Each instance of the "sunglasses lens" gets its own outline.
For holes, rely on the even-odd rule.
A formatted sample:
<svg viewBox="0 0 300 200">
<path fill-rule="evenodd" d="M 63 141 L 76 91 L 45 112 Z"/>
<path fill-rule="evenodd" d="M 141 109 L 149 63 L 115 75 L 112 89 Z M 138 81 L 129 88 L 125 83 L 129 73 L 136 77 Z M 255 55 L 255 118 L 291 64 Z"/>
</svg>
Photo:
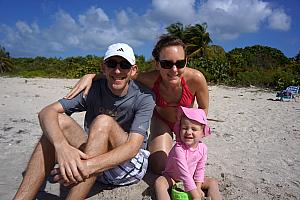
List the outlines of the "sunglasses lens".
<svg viewBox="0 0 300 200">
<path fill-rule="evenodd" d="M 167 60 L 163 60 L 159 61 L 162 68 L 167 69 L 171 69 L 175 64 L 178 69 L 184 68 L 186 64 L 186 60 L 185 59 L 183 60 L 179 60 L 175 62 L 177 63 L 173 63 L 172 61 Z"/>
<path fill-rule="evenodd" d="M 177 68 L 184 68 L 186 64 L 186 60 L 178 60 L 175 64 Z"/>
<path fill-rule="evenodd" d="M 121 61 L 120 63 L 115 60 L 109 60 L 104 63 L 108 66 L 106 67 L 112 68 L 116 68 L 118 64 L 120 64 L 120 68 L 123 69 L 130 69 L 132 65 L 127 61 L 125 60 Z"/>
<path fill-rule="evenodd" d="M 161 67 L 165 69 L 171 69 L 173 66 L 173 62 L 166 60 L 161 60 L 160 63 Z"/>
<path fill-rule="evenodd" d="M 123 69 L 129 69 L 133 66 L 127 61 L 124 60 L 120 62 L 120 67 Z"/>
<path fill-rule="evenodd" d="M 115 68 L 116 67 L 118 63 L 114 60 L 109 60 L 104 63 L 108 66 L 107 67 L 111 68 Z"/>
</svg>

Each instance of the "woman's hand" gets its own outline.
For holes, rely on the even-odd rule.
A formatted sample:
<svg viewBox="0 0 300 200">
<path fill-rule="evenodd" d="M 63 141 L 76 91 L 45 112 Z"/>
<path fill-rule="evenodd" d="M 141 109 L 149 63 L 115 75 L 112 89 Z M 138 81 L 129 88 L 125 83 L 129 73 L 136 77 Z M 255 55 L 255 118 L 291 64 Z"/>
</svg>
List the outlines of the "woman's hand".
<svg viewBox="0 0 300 200">
<path fill-rule="evenodd" d="M 93 79 L 95 78 L 96 74 L 86 74 L 77 82 L 73 88 L 64 98 L 71 99 L 73 98 L 77 95 L 83 90 L 84 90 L 83 95 L 86 97 L 92 85 Z"/>
</svg>

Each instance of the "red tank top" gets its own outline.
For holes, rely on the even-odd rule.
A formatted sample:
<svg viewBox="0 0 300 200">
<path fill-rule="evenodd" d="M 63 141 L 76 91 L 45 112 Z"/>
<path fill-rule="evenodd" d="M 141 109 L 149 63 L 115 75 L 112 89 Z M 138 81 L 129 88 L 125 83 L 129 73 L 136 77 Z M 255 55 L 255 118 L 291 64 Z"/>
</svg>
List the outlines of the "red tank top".
<svg viewBox="0 0 300 200">
<path fill-rule="evenodd" d="M 181 79 L 182 93 L 182 95 L 180 100 L 177 105 L 178 108 L 178 106 L 191 107 L 193 104 L 195 97 L 190 90 L 183 77 Z M 157 80 L 156 80 L 152 89 L 156 96 L 156 106 L 163 107 L 173 107 L 167 102 L 166 102 L 160 94 L 159 90 L 159 86 L 161 81 L 161 76 L 158 76 Z"/>
</svg>

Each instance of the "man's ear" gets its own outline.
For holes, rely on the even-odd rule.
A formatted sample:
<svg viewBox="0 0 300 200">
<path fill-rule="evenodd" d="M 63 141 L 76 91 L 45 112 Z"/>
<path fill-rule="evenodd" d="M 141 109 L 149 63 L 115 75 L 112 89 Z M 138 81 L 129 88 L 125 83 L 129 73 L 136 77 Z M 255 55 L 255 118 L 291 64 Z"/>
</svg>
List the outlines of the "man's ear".
<svg viewBox="0 0 300 200">
<path fill-rule="evenodd" d="M 131 70 L 130 74 L 131 72 L 130 76 L 131 78 L 136 76 L 136 75 L 138 71 L 138 66 L 137 65 L 133 65 L 131 68 Z"/>
</svg>

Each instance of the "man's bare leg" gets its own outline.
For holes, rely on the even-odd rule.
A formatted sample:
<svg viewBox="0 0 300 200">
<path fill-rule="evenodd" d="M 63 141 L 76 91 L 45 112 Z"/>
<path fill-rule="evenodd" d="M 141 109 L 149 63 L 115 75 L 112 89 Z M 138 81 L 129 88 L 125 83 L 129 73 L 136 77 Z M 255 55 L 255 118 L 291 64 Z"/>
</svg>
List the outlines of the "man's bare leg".
<svg viewBox="0 0 300 200">
<path fill-rule="evenodd" d="M 21 199 L 23 200 L 30 199 L 30 200 L 34 199 L 44 181 L 45 181 L 45 177 L 49 175 L 55 164 L 55 150 L 52 144 L 50 143 L 45 135 L 43 135 L 37 145 L 29 161 L 26 171 L 21 184 L 13 200 Z M 78 148 L 86 141 L 82 128 L 71 118 L 65 115 L 61 114 L 59 116 L 59 123 L 62 130 L 70 144 Z"/>
<path fill-rule="evenodd" d="M 84 152 L 90 157 L 94 157 L 103 154 L 116 147 L 122 144 L 127 140 L 128 136 L 124 131 L 113 118 L 105 115 L 100 115 L 94 120 L 90 128 L 90 132 L 88 138 L 87 144 Z M 67 199 L 85 199 L 96 180 L 96 176 L 91 176 L 91 177 L 73 187 L 68 195 Z"/>
<path fill-rule="evenodd" d="M 40 140 L 35 149 L 30 159 L 27 167 L 26 172 L 18 191 L 17 192 L 14 198 L 15 200 L 18 199 L 34 199 L 45 179 L 46 174 L 48 174 L 52 168 L 53 168 L 55 159 L 54 154 L 55 156 L 53 147 L 49 142 L 45 136 L 43 135 Z M 47 154 L 47 156 L 44 155 Z"/>
</svg>

